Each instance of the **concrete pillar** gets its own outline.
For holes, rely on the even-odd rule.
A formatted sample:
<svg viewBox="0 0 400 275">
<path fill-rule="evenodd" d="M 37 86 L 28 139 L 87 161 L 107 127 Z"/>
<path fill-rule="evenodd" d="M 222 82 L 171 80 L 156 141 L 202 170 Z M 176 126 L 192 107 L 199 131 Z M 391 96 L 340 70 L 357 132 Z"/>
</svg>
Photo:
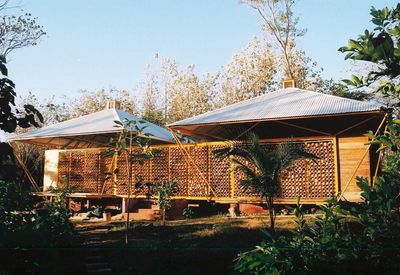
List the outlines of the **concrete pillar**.
<svg viewBox="0 0 400 275">
<path fill-rule="evenodd" d="M 239 204 L 237 203 L 231 203 L 230 206 L 230 208 L 228 209 L 230 217 L 233 218 L 234 218 L 238 217 L 239 213 Z"/>
<path fill-rule="evenodd" d="M 127 211 L 126 212 L 127 207 L 127 203 L 126 198 L 122 198 L 122 210 L 121 208 L 122 213 L 126 213 Z"/>
</svg>

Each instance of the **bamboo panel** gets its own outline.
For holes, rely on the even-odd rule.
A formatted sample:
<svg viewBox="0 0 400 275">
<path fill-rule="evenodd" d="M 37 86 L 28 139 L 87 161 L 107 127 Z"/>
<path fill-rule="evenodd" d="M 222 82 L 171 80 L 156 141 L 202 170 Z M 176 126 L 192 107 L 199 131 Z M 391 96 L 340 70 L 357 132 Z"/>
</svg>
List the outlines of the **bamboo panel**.
<svg viewBox="0 0 400 275">
<path fill-rule="evenodd" d="M 160 147 L 160 151 L 155 158 L 145 161 L 143 165 L 139 164 L 138 160 L 133 160 L 132 170 L 133 187 L 138 180 L 145 186 L 142 190 L 136 190 L 132 187 L 131 194 L 146 195 L 149 191 L 146 184 L 154 181 L 177 180 L 179 188 L 178 197 L 202 198 L 212 196 L 218 198 L 241 197 L 253 197 L 259 200 L 259 194 L 255 194 L 253 190 L 249 189 L 245 191 L 240 187 L 240 180 L 244 178 L 244 174 L 236 170 L 231 174 L 231 159 L 220 160 L 213 157 L 212 151 L 227 145 L 220 143 L 206 146 L 184 145 L 186 150 L 191 156 L 192 162 L 188 163 L 185 153 L 179 146 L 175 145 Z M 290 199 L 300 196 L 307 199 L 317 199 L 330 197 L 334 193 L 335 169 L 333 140 L 322 140 L 318 141 L 306 141 L 302 143 L 305 151 L 315 154 L 320 158 L 316 161 L 302 160 L 297 162 L 293 167 L 282 173 L 281 178 L 281 192 L 279 197 Z M 115 189 L 117 195 L 126 196 L 128 192 L 128 165 L 125 155 L 119 156 L 117 161 L 118 171 L 116 178 L 117 185 L 113 185 L 113 178 L 105 180 L 105 174 L 110 171 L 112 157 L 106 157 L 103 153 L 88 151 L 72 151 L 60 152 L 58 167 L 58 182 L 69 179 L 70 183 L 78 186 L 77 192 L 94 193 L 101 191 L 103 182 L 105 182 L 104 194 L 113 194 Z M 278 143 L 263 144 L 269 151 L 275 149 Z M 140 149 L 134 149 L 132 155 L 140 153 Z M 209 185 L 216 192 L 211 195 Z"/>
<path fill-rule="evenodd" d="M 59 152 L 58 169 L 58 184 L 64 185 L 68 184 L 69 176 L 69 160 L 70 152 Z"/>
<path fill-rule="evenodd" d="M 188 164 L 185 158 L 185 157 L 184 153 L 182 149 L 178 147 L 171 147 L 170 150 L 170 178 L 171 180 L 175 180 L 177 181 L 179 190 L 177 196 L 187 196 L 188 194 L 188 183 L 187 185 L 188 179 Z"/>
<path fill-rule="evenodd" d="M 133 159 L 132 164 L 132 172 L 133 178 L 132 176 L 133 181 L 132 183 L 133 187 L 133 191 L 132 193 L 136 195 L 147 195 L 149 192 L 149 185 L 152 181 L 151 174 L 151 160 L 144 160 L 143 164 L 139 163 L 138 159 L 134 157 L 135 154 L 139 154 L 142 152 L 138 149 L 133 149 L 135 150 L 132 150 Z M 136 186 L 137 188 L 134 187 Z"/>
<path fill-rule="evenodd" d="M 127 195 L 128 193 L 129 184 L 128 175 L 128 169 L 127 154 L 128 153 L 124 152 L 119 156 L 118 155 L 117 164 L 118 169 L 117 172 L 116 193 L 122 195 Z"/>
<path fill-rule="evenodd" d="M 240 170 L 236 169 L 234 171 L 234 196 L 237 197 L 259 197 L 259 194 L 255 193 L 253 189 L 251 188 L 244 189 L 240 181 L 245 178 L 245 174 Z M 242 158 L 237 157 L 236 159 L 247 166 L 250 166 L 253 170 L 256 167 L 252 167 L 247 161 Z"/>
<path fill-rule="evenodd" d="M 280 197 L 289 198 L 295 198 L 299 196 L 303 198 L 308 198 L 307 186 L 306 179 L 306 170 L 305 168 L 307 160 L 302 160 L 297 162 L 294 166 L 288 169 L 287 171 L 283 171 L 280 176 L 281 184 Z"/>
<path fill-rule="evenodd" d="M 158 154 L 152 159 L 152 177 L 154 182 L 168 181 L 169 177 L 168 160 L 169 156 L 168 155 L 168 149 L 169 148 L 165 147 L 163 148 L 159 148 L 160 150 Z"/>
<path fill-rule="evenodd" d="M 85 155 L 85 161 L 84 159 L 85 164 L 84 175 L 84 186 L 85 192 L 90 193 L 96 193 L 98 192 L 98 188 L 100 176 L 99 165 L 99 153 L 93 152 L 87 152 Z"/>
<path fill-rule="evenodd" d="M 208 153 L 208 148 L 205 146 L 191 146 L 189 150 L 190 155 L 194 163 L 198 169 L 196 169 L 193 165 L 189 166 L 188 174 L 188 196 L 198 197 L 196 196 L 203 197 L 209 195 L 208 182 L 204 179 L 207 179 L 208 167 L 207 163 Z M 199 172 L 200 169 L 201 175 Z"/>
<path fill-rule="evenodd" d="M 210 163 L 210 171 L 211 185 L 216 194 L 217 197 L 230 197 L 231 192 L 230 187 L 230 162 L 229 158 L 222 160 L 216 158 L 211 156 Z M 221 148 L 225 146 L 220 146 L 210 146 L 210 150 L 213 150 Z"/>
<path fill-rule="evenodd" d="M 101 174 L 101 178 L 102 186 L 100 190 L 99 188 L 100 192 L 104 184 L 104 193 L 107 194 L 113 194 L 113 190 L 114 184 L 113 175 L 109 176 L 108 175 L 106 176 L 107 173 L 113 173 L 113 172 L 112 168 L 110 171 L 110 167 L 112 167 L 113 156 L 106 156 L 103 152 L 102 157 Z"/>
<path fill-rule="evenodd" d="M 87 193 L 86 188 L 84 184 L 85 154 L 81 152 L 73 153 L 73 157 L 71 154 L 71 159 L 69 173 L 69 185 L 71 186 L 75 186 L 76 193 L 77 192 Z"/>
<path fill-rule="evenodd" d="M 326 198 L 331 197 L 334 193 L 335 173 L 334 150 L 332 141 L 323 141 L 325 142 L 313 143 L 307 144 L 306 148 L 308 152 L 312 153 L 318 156 L 320 158 L 315 162 L 310 162 L 309 169 L 310 198 Z"/>
</svg>

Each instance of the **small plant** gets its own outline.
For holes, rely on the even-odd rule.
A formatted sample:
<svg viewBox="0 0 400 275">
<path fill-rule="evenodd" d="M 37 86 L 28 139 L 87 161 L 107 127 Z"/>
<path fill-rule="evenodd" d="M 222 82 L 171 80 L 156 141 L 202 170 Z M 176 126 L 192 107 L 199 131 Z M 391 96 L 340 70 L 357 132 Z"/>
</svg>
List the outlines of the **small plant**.
<svg viewBox="0 0 400 275">
<path fill-rule="evenodd" d="M 191 219 L 193 218 L 195 214 L 193 210 L 193 208 L 192 210 L 189 206 L 188 208 L 183 209 L 183 213 L 182 213 L 185 218 L 187 219 Z"/>
<path fill-rule="evenodd" d="M 160 208 L 162 216 L 162 223 L 165 227 L 166 211 L 167 210 L 171 208 L 171 197 L 178 192 L 178 186 L 177 181 L 162 181 L 164 182 L 157 183 L 153 183 L 152 188 L 153 193 L 157 198 L 157 204 Z"/>
</svg>

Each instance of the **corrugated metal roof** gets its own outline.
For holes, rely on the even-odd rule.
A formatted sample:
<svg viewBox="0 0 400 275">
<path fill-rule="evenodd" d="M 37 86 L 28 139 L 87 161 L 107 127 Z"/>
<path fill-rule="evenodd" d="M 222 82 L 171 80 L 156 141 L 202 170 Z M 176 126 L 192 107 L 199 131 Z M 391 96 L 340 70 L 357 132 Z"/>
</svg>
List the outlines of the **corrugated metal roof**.
<svg viewBox="0 0 400 275">
<path fill-rule="evenodd" d="M 289 118 L 340 114 L 366 112 L 379 110 L 381 106 L 375 103 L 359 101 L 311 91 L 294 88 L 288 88 L 268 93 L 261 96 L 240 102 L 212 111 L 190 118 L 170 124 L 171 127 L 178 126 L 216 123 L 237 122 L 255 120 L 267 120 Z"/>
<path fill-rule="evenodd" d="M 25 140 L 29 140 L 41 138 L 58 137 L 68 137 L 89 135 L 105 133 L 112 133 L 121 131 L 121 129 L 117 127 L 115 121 L 119 121 L 123 122 L 125 119 L 137 121 L 139 127 L 145 127 L 143 130 L 143 134 L 150 134 L 149 138 L 169 142 L 174 142 L 172 134 L 166 129 L 152 123 L 146 121 L 143 123 L 139 123 L 143 120 L 133 115 L 117 109 L 106 109 L 101 111 L 90 114 L 66 121 L 30 131 L 26 133 L 15 136 L 8 139 L 10 141 Z"/>
</svg>

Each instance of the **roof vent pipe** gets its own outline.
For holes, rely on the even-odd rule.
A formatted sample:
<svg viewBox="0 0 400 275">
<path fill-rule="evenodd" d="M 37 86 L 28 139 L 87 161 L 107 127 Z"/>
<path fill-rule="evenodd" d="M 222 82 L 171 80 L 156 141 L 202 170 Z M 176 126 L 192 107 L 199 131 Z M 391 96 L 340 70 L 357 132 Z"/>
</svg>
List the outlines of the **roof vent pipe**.
<svg viewBox="0 0 400 275">
<path fill-rule="evenodd" d="M 282 85 L 283 89 L 288 88 L 294 88 L 296 87 L 295 82 L 295 80 L 293 79 L 286 79 L 288 80 L 283 80 Z"/>
<path fill-rule="evenodd" d="M 116 100 L 112 100 L 108 102 L 107 101 L 106 109 L 121 109 L 121 102 Z"/>
</svg>

